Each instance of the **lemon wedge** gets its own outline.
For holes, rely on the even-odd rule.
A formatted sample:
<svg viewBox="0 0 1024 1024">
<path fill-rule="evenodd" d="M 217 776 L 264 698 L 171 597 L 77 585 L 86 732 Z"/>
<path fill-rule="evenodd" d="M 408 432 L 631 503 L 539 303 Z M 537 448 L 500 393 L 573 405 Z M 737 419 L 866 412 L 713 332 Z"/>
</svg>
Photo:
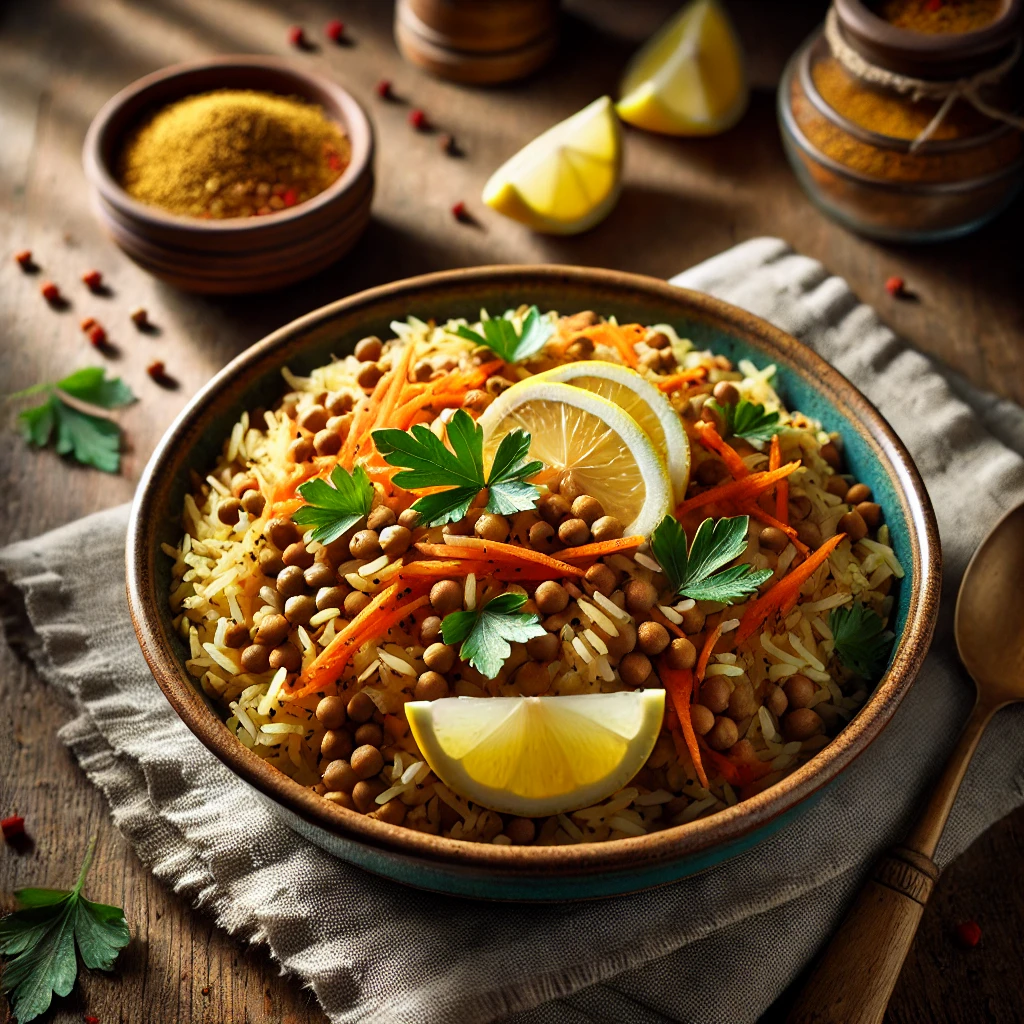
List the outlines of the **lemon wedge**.
<svg viewBox="0 0 1024 1024">
<path fill-rule="evenodd" d="M 621 181 L 621 128 L 611 100 L 606 95 L 541 134 L 512 157 L 491 176 L 483 190 L 482 201 L 497 211 L 540 232 L 560 234 L 584 232 L 609 214 L 618 197 Z"/>
<path fill-rule="evenodd" d="M 530 457 L 541 461 L 547 467 L 570 473 L 577 486 L 600 501 L 606 514 L 614 516 L 623 523 L 626 535 L 649 535 L 673 506 L 673 490 L 669 474 L 650 437 L 629 414 L 599 395 L 581 388 L 547 380 L 540 375 L 521 381 L 502 393 L 486 410 L 478 421 L 484 431 L 484 459 L 489 467 L 502 438 L 517 427 L 531 434 Z"/>
<path fill-rule="evenodd" d="M 584 389 L 607 399 L 627 412 L 647 434 L 665 462 L 672 482 L 675 502 L 684 501 L 689 479 L 690 463 L 689 441 L 678 414 L 662 392 L 637 372 L 620 364 L 597 360 L 589 360 L 565 364 L 538 375 L 543 379 L 565 383 Z"/>
<path fill-rule="evenodd" d="M 622 119 L 640 128 L 672 135 L 711 135 L 727 130 L 742 116 L 748 102 L 748 90 L 740 43 L 726 11 L 716 0 L 692 0 L 678 15 L 648 41 L 630 62 L 620 87 L 622 97 L 616 108 Z"/>
<path fill-rule="evenodd" d="M 526 818 L 566 812 L 599 802 L 623 787 L 648 760 L 659 734 L 664 712 L 665 690 L 652 690 L 545 697 L 446 698 L 406 703 L 405 708 L 412 735 L 434 773 L 454 792 L 484 807 Z"/>
</svg>

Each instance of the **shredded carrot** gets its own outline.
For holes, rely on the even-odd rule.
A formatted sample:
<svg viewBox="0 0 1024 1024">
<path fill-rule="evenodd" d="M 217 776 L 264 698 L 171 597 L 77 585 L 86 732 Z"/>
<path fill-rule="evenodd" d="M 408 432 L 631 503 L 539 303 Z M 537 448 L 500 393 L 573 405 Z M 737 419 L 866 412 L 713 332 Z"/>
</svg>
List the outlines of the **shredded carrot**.
<svg viewBox="0 0 1024 1024">
<path fill-rule="evenodd" d="M 781 528 L 789 525 L 788 518 L 788 501 L 789 485 L 788 480 L 781 480 L 776 484 L 775 501 L 776 508 L 775 517 Z M 782 465 L 781 446 L 778 433 L 772 435 L 769 454 L 769 471 L 777 470 Z"/>
<path fill-rule="evenodd" d="M 422 542 L 415 544 L 418 551 L 432 557 L 448 557 L 466 559 L 483 559 L 492 558 L 498 561 L 519 564 L 539 564 L 555 570 L 561 575 L 581 577 L 585 575 L 584 570 L 531 549 L 501 542 L 491 541 L 480 541 L 476 538 L 459 538 L 459 544 L 433 544 Z"/>
<path fill-rule="evenodd" d="M 749 606 L 743 616 L 736 634 L 736 643 L 741 643 L 756 631 L 774 613 L 786 614 L 796 604 L 801 587 L 826 560 L 831 553 L 845 537 L 846 533 L 839 533 L 825 542 L 802 562 Z"/>
<path fill-rule="evenodd" d="M 722 775 L 733 787 L 740 787 L 765 776 L 772 771 L 770 762 L 748 761 L 738 764 L 730 758 L 711 749 L 701 736 L 699 743 L 704 757 L 718 774 Z"/>
<path fill-rule="evenodd" d="M 769 462 L 768 467 L 770 471 L 778 469 L 781 465 L 781 449 L 777 433 L 772 435 L 769 453 Z"/>
<path fill-rule="evenodd" d="M 677 637 L 686 637 L 685 633 L 679 626 L 674 623 L 656 607 L 652 607 L 649 613 L 651 617 L 663 625 L 670 633 L 675 633 Z"/>
<path fill-rule="evenodd" d="M 775 471 L 755 472 L 740 480 L 734 480 L 709 489 L 683 502 L 675 509 L 676 519 L 695 509 L 711 504 L 740 500 L 754 500 L 760 494 L 769 489 L 778 481 L 786 477 L 800 466 L 799 460 L 785 464 Z"/>
<path fill-rule="evenodd" d="M 636 368 L 640 362 L 634 347 L 636 343 L 643 340 L 647 332 L 646 328 L 638 324 L 617 325 L 609 323 L 599 323 L 573 333 L 555 348 L 563 353 L 575 340 L 585 337 L 596 344 L 603 344 L 617 351 L 628 366 Z"/>
<path fill-rule="evenodd" d="M 797 532 L 793 527 L 769 514 L 755 501 L 738 503 L 738 512 L 749 516 L 769 526 L 777 528 L 787 535 L 798 551 L 805 555 L 810 554 L 810 548 L 799 539 Z"/>
<path fill-rule="evenodd" d="M 701 423 L 697 425 L 699 442 L 705 447 L 716 452 L 725 463 L 731 475 L 737 480 L 749 476 L 751 472 L 739 454 L 728 444 L 722 439 L 714 425 L 709 423 Z"/>
<path fill-rule="evenodd" d="M 420 559 L 403 566 L 397 575 L 400 580 L 428 579 L 433 580 L 464 576 L 471 572 L 492 577 L 506 582 L 525 581 L 542 581 L 561 578 L 563 573 L 541 565 L 504 562 L 493 559 Z"/>
<path fill-rule="evenodd" d="M 696 667 L 696 678 L 698 683 L 703 681 L 708 663 L 715 646 L 722 635 L 722 626 L 725 620 L 724 617 L 715 628 L 707 635 L 701 650 Z"/>
<path fill-rule="evenodd" d="M 566 548 L 552 553 L 551 557 L 568 561 L 579 559 L 585 559 L 592 560 L 602 556 L 639 547 L 646 539 L 642 534 L 605 541 L 589 543 L 575 548 Z"/>
<path fill-rule="evenodd" d="M 670 697 L 684 737 L 689 755 L 701 784 L 706 788 L 709 782 L 702 763 L 701 755 L 691 718 L 691 698 L 693 687 L 693 671 L 686 669 L 671 669 L 663 658 L 658 665 L 658 674 Z"/>
<path fill-rule="evenodd" d="M 406 343 L 396 364 L 391 372 L 392 379 L 374 422 L 374 426 L 382 427 L 391 425 L 394 412 L 401 400 L 409 384 L 409 373 L 416 346 L 415 340 L 411 340 Z"/>
<path fill-rule="evenodd" d="M 656 386 L 665 393 L 670 393 L 688 385 L 705 380 L 708 372 L 706 367 L 697 367 L 692 369 L 683 371 L 664 377 L 657 381 Z"/>
</svg>

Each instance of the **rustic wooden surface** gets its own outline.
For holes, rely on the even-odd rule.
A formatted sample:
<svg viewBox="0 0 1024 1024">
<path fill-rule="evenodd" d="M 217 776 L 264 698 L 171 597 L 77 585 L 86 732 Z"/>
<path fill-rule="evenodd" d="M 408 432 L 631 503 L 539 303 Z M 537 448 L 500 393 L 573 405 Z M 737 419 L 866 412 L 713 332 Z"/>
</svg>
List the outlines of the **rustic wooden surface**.
<svg viewBox="0 0 1024 1024">
<path fill-rule="evenodd" d="M 431 80 L 400 61 L 392 43 L 389 5 L 383 1 L 151 0 L 10 0 L 0 14 L 0 389 L 15 390 L 97 361 L 77 327 L 82 316 L 95 315 L 106 325 L 117 350 L 109 364 L 142 398 L 121 416 L 130 443 L 119 478 L 63 464 L 50 452 L 30 452 L 8 430 L 0 447 L 0 537 L 17 540 L 127 499 L 157 438 L 192 393 L 235 353 L 298 314 L 366 286 L 415 273 L 472 264 L 544 261 L 603 265 L 665 277 L 746 238 L 775 233 L 839 273 L 898 331 L 987 389 L 1024 402 L 1024 307 L 1020 292 L 1020 203 L 997 223 L 967 240 L 925 248 L 883 246 L 857 238 L 824 219 L 803 197 L 784 160 L 775 123 L 773 87 L 786 57 L 821 16 L 825 3 L 735 0 L 731 4 L 748 50 L 755 91 L 750 111 L 738 127 L 722 138 L 685 142 L 627 131 L 626 188 L 614 215 L 590 234 L 574 239 L 542 238 L 479 207 L 478 195 L 487 173 L 525 141 L 614 85 L 634 44 L 613 30 L 641 38 L 673 5 L 670 0 L 571 0 L 558 58 L 532 81 L 478 92 Z M 282 53 L 337 78 L 365 102 L 378 129 L 379 183 L 373 224 L 353 255 L 308 283 L 282 293 L 230 300 L 198 299 L 164 288 L 131 264 L 101 235 L 91 216 L 78 154 L 90 118 L 111 94 L 142 74 L 176 61 L 232 52 Z M 113 977 L 89 974 L 51 1018 L 64 1024 L 91 1013 L 104 1022 L 323 1022 L 313 998 L 279 974 L 264 952 L 244 949 L 150 877 L 112 827 L 103 801 L 53 735 L 64 716 L 45 686 L 0 644 L 0 811 L 24 813 L 35 842 L 30 852 L 0 854 L 0 894 L 24 884 L 65 884 L 72 878 L 89 834 L 99 832 L 100 849 L 89 887 L 95 898 L 124 905 L 135 936 Z M 994 826 L 942 877 L 887 1016 L 892 1023 L 1019 1021 L 1024 1014 L 1020 980 L 1024 954 L 1024 811 Z M 457 160 L 441 154 L 437 135 L 415 135 L 405 122 L 411 105 L 422 106 L 441 131 L 453 131 L 465 155 Z M 955 922 L 976 917 L 985 933 L 980 948 L 964 953 L 950 939 Z M 55 279 L 72 302 L 66 312 L 52 312 L 37 293 L 42 278 Z M 312 54 L 291 52 L 284 36 L 292 22 L 302 22 L 319 46 Z M 162 358 L 180 386 L 162 391 L 143 372 L 152 359 Z M 322 39 L 321 25 L 337 15 L 346 19 L 349 45 L 338 48 Z M 78 278 L 95 265 L 113 289 L 109 298 L 91 297 Z M 889 274 L 904 275 L 918 301 L 893 301 L 883 289 Z M 9 254 L 31 247 L 44 269 L 36 278 L 21 274 Z M 140 336 L 127 319 L 138 304 L 148 308 L 160 334 Z M 463 199 L 478 219 L 473 226 L 455 223 L 449 207 Z M 382 76 L 392 79 L 399 102 L 379 101 L 372 88 Z M 765 1019 L 779 1019 L 790 997 L 787 993 Z"/>
</svg>

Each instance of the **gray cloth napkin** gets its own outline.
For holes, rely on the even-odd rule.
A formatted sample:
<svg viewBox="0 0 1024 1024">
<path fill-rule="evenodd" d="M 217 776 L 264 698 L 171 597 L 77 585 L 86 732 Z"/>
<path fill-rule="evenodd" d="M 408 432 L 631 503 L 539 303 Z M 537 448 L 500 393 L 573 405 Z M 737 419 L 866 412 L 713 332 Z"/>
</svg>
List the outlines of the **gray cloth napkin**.
<svg viewBox="0 0 1024 1024">
<path fill-rule="evenodd" d="M 124 600 L 123 553 L 127 508 L 112 509 L 0 552 L 0 574 L 15 623 L 44 680 L 67 696 L 73 717 L 59 734 L 109 801 L 115 824 L 155 874 L 241 939 L 267 943 L 275 959 L 315 992 L 332 1022 L 455 1024 L 501 1020 L 527 1024 L 754 1021 L 788 984 L 834 927 L 872 859 L 903 831 L 923 791 L 950 750 L 970 705 L 970 688 L 953 652 L 950 625 L 952 599 L 969 554 L 999 515 L 1024 499 L 1024 410 L 981 395 L 899 341 L 840 279 L 775 239 L 756 238 L 674 279 L 746 307 L 801 338 L 846 374 L 880 407 L 917 459 L 937 509 L 946 558 L 946 588 L 935 643 L 916 685 L 882 738 L 831 787 L 816 806 L 756 849 L 695 877 L 647 893 L 574 905 L 485 904 L 420 892 L 376 878 L 325 854 L 288 830 L 186 730 L 163 699 L 136 646 Z M 939 864 L 947 864 L 991 823 L 1024 801 L 1024 707 L 1003 710 L 981 743 L 939 850 Z"/>
</svg>

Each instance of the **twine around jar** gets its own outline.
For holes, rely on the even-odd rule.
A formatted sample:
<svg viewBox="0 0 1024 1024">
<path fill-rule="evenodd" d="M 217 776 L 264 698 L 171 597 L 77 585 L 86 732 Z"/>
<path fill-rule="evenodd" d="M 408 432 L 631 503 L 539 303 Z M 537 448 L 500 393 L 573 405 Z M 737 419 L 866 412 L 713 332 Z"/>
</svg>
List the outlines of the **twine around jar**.
<svg viewBox="0 0 1024 1024">
<path fill-rule="evenodd" d="M 998 64 L 967 78 L 933 81 L 902 75 L 869 62 L 843 39 L 835 9 L 830 7 L 825 22 L 825 36 L 833 55 L 854 76 L 869 84 L 892 90 L 916 102 L 922 99 L 941 100 L 941 105 L 932 119 L 910 144 L 910 152 L 915 151 L 932 137 L 958 99 L 964 99 L 987 117 L 1013 126 L 1024 132 L 1024 117 L 993 107 L 980 96 L 980 89 L 1000 82 L 1017 63 L 1024 49 L 1021 39 L 1017 38 L 1009 55 Z"/>
</svg>

